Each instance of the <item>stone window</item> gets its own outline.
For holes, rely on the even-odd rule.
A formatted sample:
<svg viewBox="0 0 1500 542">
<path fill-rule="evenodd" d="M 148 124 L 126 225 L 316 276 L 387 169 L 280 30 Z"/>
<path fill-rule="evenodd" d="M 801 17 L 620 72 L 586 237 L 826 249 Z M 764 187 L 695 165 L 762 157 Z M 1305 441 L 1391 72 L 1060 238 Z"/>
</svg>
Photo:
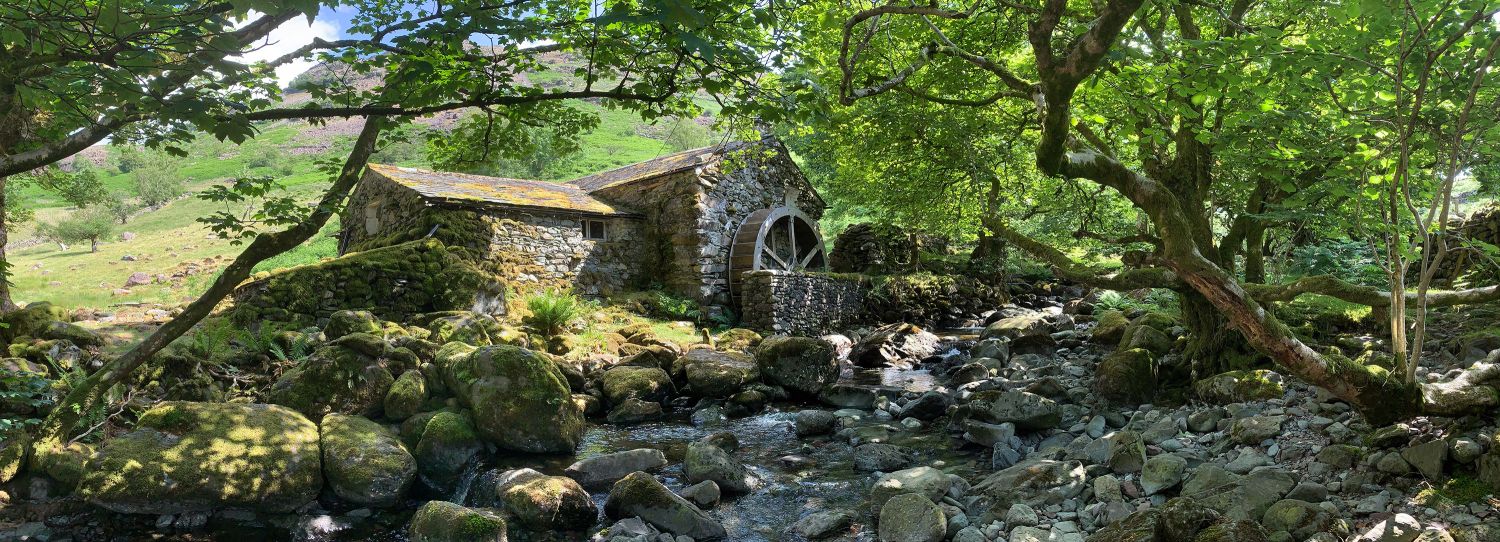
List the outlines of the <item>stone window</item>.
<svg viewBox="0 0 1500 542">
<path fill-rule="evenodd" d="M 381 228 L 380 218 L 381 204 L 378 200 L 366 206 L 364 215 L 365 221 L 365 228 L 367 235 L 373 235 L 379 232 Z"/>
<path fill-rule="evenodd" d="M 606 222 L 601 220 L 583 220 L 582 223 L 584 238 L 591 240 L 607 240 Z"/>
</svg>

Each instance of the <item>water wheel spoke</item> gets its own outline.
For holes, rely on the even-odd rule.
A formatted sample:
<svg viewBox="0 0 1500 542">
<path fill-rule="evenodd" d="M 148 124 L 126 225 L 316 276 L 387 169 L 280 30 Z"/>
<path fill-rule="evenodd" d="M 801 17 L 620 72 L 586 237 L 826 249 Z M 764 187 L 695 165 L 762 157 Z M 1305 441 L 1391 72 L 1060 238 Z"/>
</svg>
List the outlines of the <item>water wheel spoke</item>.
<svg viewBox="0 0 1500 542">
<path fill-rule="evenodd" d="M 774 252 L 768 248 L 762 250 L 762 253 L 766 256 L 775 261 L 780 266 L 779 269 L 784 270 L 791 270 L 791 269 L 787 262 L 781 258 Z"/>
<path fill-rule="evenodd" d="M 815 248 L 809 252 L 806 257 L 801 260 L 797 268 L 799 270 L 805 270 L 811 262 L 821 253 L 821 250 Z"/>
</svg>

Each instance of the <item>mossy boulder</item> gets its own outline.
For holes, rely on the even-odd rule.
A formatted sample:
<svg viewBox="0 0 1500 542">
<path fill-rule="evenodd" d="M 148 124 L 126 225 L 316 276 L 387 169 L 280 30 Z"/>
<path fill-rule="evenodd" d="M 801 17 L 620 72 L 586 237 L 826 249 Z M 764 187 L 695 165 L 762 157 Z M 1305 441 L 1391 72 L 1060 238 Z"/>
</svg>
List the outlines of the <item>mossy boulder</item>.
<svg viewBox="0 0 1500 542">
<path fill-rule="evenodd" d="M 747 352 L 757 347 L 763 340 L 763 336 L 754 330 L 743 328 L 734 328 L 722 332 L 715 337 L 715 344 L 719 349 Z"/>
<path fill-rule="evenodd" d="M 517 346 L 527 346 L 528 340 L 525 334 L 516 328 L 505 325 L 492 315 L 462 312 L 433 320 L 426 325 L 431 332 L 427 340 L 441 344 L 456 342 L 477 346 L 483 346 L 505 344 Z"/>
<path fill-rule="evenodd" d="M 323 483 L 318 426 L 299 413 L 283 406 L 258 404 L 164 402 L 141 414 L 136 430 L 105 442 L 88 465 L 78 487 L 78 494 L 93 504 L 121 513 L 167 514 L 234 507 L 276 513 L 291 512 L 316 499 Z"/>
<path fill-rule="evenodd" d="M 331 414 L 323 419 L 320 429 L 323 467 L 330 487 L 338 497 L 351 503 L 368 506 L 387 507 L 396 505 L 410 488 L 416 476 L 417 468 L 415 460 L 398 438 L 381 425 L 363 417 Z"/>
<path fill-rule="evenodd" d="M 284 373 L 272 387 L 268 395 L 269 402 L 290 407 L 317 421 L 329 413 L 355 414 L 373 418 L 379 416 L 394 378 L 381 359 L 342 345 L 330 345 L 318 349 L 304 361 Z M 346 341 L 357 335 L 349 335 L 340 340 Z"/>
<path fill-rule="evenodd" d="M 654 368 L 670 371 L 680 354 L 670 348 L 659 346 L 642 347 L 635 353 L 623 358 L 617 366 L 630 366 Z"/>
<path fill-rule="evenodd" d="M 507 526 L 505 520 L 498 514 L 492 510 L 470 508 L 444 501 L 435 500 L 424 503 L 413 515 L 408 530 L 408 538 L 410 542 L 506 542 Z"/>
<path fill-rule="evenodd" d="M 826 388 L 837 382 L 840 372 L 840 364 L 835 354 L 833 345 L 819 338 L 775 336 L 763 341 L 757 349 L 755 359 L 761 374 L 768 383 L 781 386 L 791 393 L 807 398 L 814 398 Z"/>
<path fill-rule="evenodd" d="M 638 471 L 626 476 L 614 484 L 606 500 L 604 508 L 609 517 L 616 519 L 637 517 L 663 531 L 696 539 L 717 539 L 727 536 L 723 525 L 680 496 L 674 493 L 649 474 Z"/>
<path fill-rule="evenodd" d="M 605 398 L 612 407 L 623 404 L 626 399 L 633 397 L 644 401 L 657 402 L 664 400 L 675 394 L 676 390 L 671 377 L 663 370 L 659 368 L 630 365 L 619 365 L 611 368 L 602 373 L 600 379 Z"/>
<path fill-rule="evenodd" d="M 741 494 L 750 492 L 754 487 L 754 480 L 745 466 L 730 455 L 730 451 L 721 446 L 712 436 L 689 444 L 683 463 L 683 472 L 688 482 L 693 483 L 705 481 L 713 481 L 726 492 Z"/>
<path fill-rule="evenodd" d="M 1280 398 L 1285 390 L 1280 375 L 1271 370 L 1252 370 L 1231 371 L 1208 377 L 1194 383 L 1194 391 L 1201 400 L 1211 403 L 1222 404 Z"/>
<path fill-rule="evenodd" d="M 591 529 L 598 520 L 599 512 L 589 493 L 576 481 L 567 477 L 545 475 L 530 469 L 523 469 L 518 473 L 508 473 L 501 477 L 510 479 L 497 488 L 498 498 L 519 525 L 535 531 L 581 531 Z"/>
<path fill-rule="evenodd" d="M 539 453 L 571 452 L 577 447 L 584 430 L 583 414 L 573 400 L 563 372 L 550 359 L 526 349 L 507 345 L 481 347 L 468 352 L 452 351 L 445 362 L 446 380 L 460 401 L 472 410 L 476 427 L 488 441 L 503 449 L 522 452 Z"/>
<path fill-rule="evenodd" d="M 1330 513 L 1314 503 L 1291 499 L 1283 499 L 1273 504 L 1266 511 L 1261 522 L 1262 526 L 1270 532 L 1286 532 L 1291 534 L 1293 540 L 1304 540 L 1312 535 L 1327 529 L 1333 517 Z"/>
<path fill-rule="evenodd" d="M 0 484 L 9 482 L 26 469 L 31 455 L 31 443 L 29 437 L 24 433 L 5 435 L 3 443 L 0 443 Z"/>
<path fill-rule="evenodd" d="M 52 321 L 45 324 L 37 333 L 37 337 L 46 340 L 65 340 L 82 347 L 99 347 L 104 345 L 104 339 L 95 332 L 72 323 L 60 321 Z"/>
<path fill-rule="evenodd" d="M 1000 319 L 988 325 L 981 333 L 981 339 L 998 338 L 1014 341 L 1024 338 L 1051 334 L 1052 328 L 1045 313 L 1037 312 L 1015 316 Z"/>
<path fill-rule="evenodd" d="M 399 421 L 404 420 L 420 412 L 429 396 L 426 383 L 426 379 L 420 371 L 413 369 L 405 372 L 393 382 L 383 401 L 384 413 L 388 419 Z"/>
<path fill-rule="evenodd" d="M 68 318 L 67 311 L 63 308 L 54 306 L 46 301 L 30 303 L 25 307 L 0 315 L 0 322 L 5 325 L 0 327 L 0 340 L 9 343 L 20 337 L 38 337 L 40 332 L 53 322 L 66 322 Z"/>
<path fill-rule="evenodd" d="M 1169 333 L 1177 323 L 1168 315 L 1158 312 L 1147 312 L 1131 321 L 1122 333 L 1119 343 L 1119 349 L 1143 348 L 1158 356 L 1171 350 L 1174 343 Z"/>
<path fill-rule="evenodd" d="M 40 447 L 34 450 L 31 460 L 31 470 L 45 474 L 58 483 L 61 489 L 72 491 L 77 485 L 86 471 L 88 462 L 96 451 L 91 445 L 84 443 L 72 443 L 62 447 Z"/>
<path fill-rule="evenodd" d="M 369 311 L 357 310 L 340 310 L 330 315 L 328 323 L 324 326 L 324 335 L 327 340 L 334 340 L 353 333 L 365 333 L 380 336 L 384 329 L 376 317 Z"/>
<path fill-rule="evenodd" d="M 485 448 L 469 415 L 465 412 L 457 412 L 445 410 L 428 417 L 422 428 L 413 454 L 421 477 L 428 486 L 440 490 L 447 491 L 455 487 L 467 466 Z M 408 421 L 419 420 L 420 416 Z"/>
<path fill-rule="evenodd" d="M 879 539 L 883 542 L 940 542 L 944 539 L 947 528 L 947 519 L 943 511 L 937 504 L 920 494 L 908 493 L 891 497 L 880 509 L 878 531 Z"/>
<path fill-rule="evenodd" d="M 1130 321 L 1121 311 L 1115 310 L 1105 311 L 1097 316 L 1097 322 L 1092 332 L 1092 339 L 1096 344 L 1115 345 L 1119 344 Z"/>
<path fill-rule="evenodd" d="M 691 350 L 682 356 L 678 361 L 683 377 L 694 394 L 704 397 L 726 397 L 734 394 L 747 384 L 754 382 L 759 379 L 759 371 L 753 358 L 747 355 L 735 352 L 721 352 L 704 348 Z"/>
<path fill-rule="evenodd" d="M 1153 355 L 1145 349 L 1122 349 L 1114 352 L 1104 358 L 1097 367 L 1096 388 L 1102 397 L 1111 401 L 1126 403 L 1136 403 L 1150 401 L 1157 391 L 1156 363 Z"/>
</svg>

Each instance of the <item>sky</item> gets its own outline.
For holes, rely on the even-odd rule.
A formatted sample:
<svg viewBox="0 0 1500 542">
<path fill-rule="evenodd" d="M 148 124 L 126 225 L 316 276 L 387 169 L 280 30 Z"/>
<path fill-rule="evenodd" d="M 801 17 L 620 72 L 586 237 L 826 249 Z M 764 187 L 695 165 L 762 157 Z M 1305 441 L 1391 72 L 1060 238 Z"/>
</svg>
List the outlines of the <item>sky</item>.
<svg viewBox="0 0 1500 542">
<path fill-rule="evenodd" d="M 282 56 L 310 43 L 316 38 L 335 40 L 344 37 L 348 22 L 353 15 L 352 8 L 346 7 L 331 9 L 324 7 L 311 23 L 304 17 L 294 18 L 274 30 L 249 53 L 239 58 L 243 61 L 250 62 L 273 59 Z M 317 63 L 308 59 L 301 59 L 281 66 L 276 69 L 276 75 L 280 86 L 284 88 L 298 75 L 313 67 Z M 260 15 L 253 13 L 245 23 Z"/>
</svg>

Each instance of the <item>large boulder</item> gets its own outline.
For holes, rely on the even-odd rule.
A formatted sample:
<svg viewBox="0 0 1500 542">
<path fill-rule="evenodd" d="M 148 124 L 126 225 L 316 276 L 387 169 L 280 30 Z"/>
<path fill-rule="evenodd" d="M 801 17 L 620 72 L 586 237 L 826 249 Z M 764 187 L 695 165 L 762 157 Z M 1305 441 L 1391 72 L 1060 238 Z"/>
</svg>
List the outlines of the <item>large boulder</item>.
<svg viewBox="0 0 1500 542">
<path fill-rule="evenodd" d="M 21 337 L 38 337 L 40 332 L 54 322 L 64 322 L 68 320 L 67 312 L 64 308 L 53 306 L 50 302 L 41 301 L 31 303 L 24 307 L 0 315 L 0 335 L 0 340 L 8 344 Z"/>
<path fill-rule="evenodd" d="M 776 336 L 763 340 L 756 352 L 756 362 L 764 379 L 769 383 L 783 387 L 790 393 L 804 397 L 815 397 L 826 388 L 837 382 L 840 372 L 840 366 L 832 344 L 820 338 Z"/>
<path fill-rule="evenodd" d="M 1158 391 L 1156 364 L 1154 357 L 1148 350 L 1122 348 L 1105 357 L 1098 365 L 1095 385 L 1101 397 L 1111 401 L 1126 403 L 1138 403 L 1152 400 Z"/>
<path fill-rule="evenodd" d="M 324 327 L 324 335 L 326 340 L 335 340 L 354 333 L 365 333 L 378 336 L 382 333 L 383 327 L 375 316 L 370 311 L 340 310 L 330 315 L 328 323 Z"/>
<path fill-rule="evenodd" d="M 891 498 L 898 495 L 910 493 L 920 494 L 929 501 L 939 502 L 952 486 L 954 477 L 934 468 L 923 466 L 888 473 L 879 477 L 871 488 L 870 497 L 872 512 L 878 514 Z"/>
<path fill-rule="evenodd" d="M 596 487 L 613 483 L 633 472 L 640 471 L 652 471 L 667 465 L 668 461 L 661 450 L 652 448 L 640 448 L 581 459 L 565 469 L 564 473 L 586 487 Z"/>
<path fill-rule="evenodd" d="M 1189 499 L 1173 499 L 1163 506 L 1147 508 L 1131 514 L 1124 519 L 1111 524 L 1089 536 L 1086 542 L 1267 542 L 1268 534 L 1257 522 L 1230 519 Z"/>
<path fill-rule="evenodd" d="M 1260 521 L 1268 509 L 1289 493 L 1296 484 L 1292 474 L 1277 468 L 1262 468 L 1245 475 L 1234 474 L 1217 465 L 1205 464 L 1194 470 L 1183 485 L 1180 496 L 1217 511 L 1234 520 Z"/>
<path fill-rule="evenodd" d="M 610 405 L 619 405 L 624 403 L 626 399 L 633 397 L 647 402 L 658 402 L 666 399 L 677 392 L 669 374 L 659 367 L 648 367 L 632 365 L 619 365 L 606 370 L 601 376 L 601 385 L 606 399 Z M 644 356 L 649 354 L 643 353 L 637 356 Z"/>
<path fill-rule="evenodd" d="M 389 419 L 399 421 L 404 420 L 420 412 L 429 397 L 426 378 L 419 370 L 412 369 L 404 372 L 393 383 L 383 401 L 384 415 Z"/>
<path fill-rule="evenodd" d="M 1045 313 L 1035 312 L 1000 319 L 990 324 L 981 332 L 980 339 L 989 339 L 994 338 L 1003 339 L 1013 342 L 1025 338 L 1050 335 L 1052 327 Z"/>
<path fill-rule="evenodd" d="M 1049 505 L 1054 505 L 1082 494 L 1087 487 L 1084 465 L 1077 461 L 1062 461 L 1034 458 L 1025 460 L 989 476 L 973 487 L 971 493 L 985 495 L 990 501 L 992 510 L 1008 510 L 1013 504 L 1020 503 L 1035 508 L 1043 508 Z"/>
<path fill-rule="evenodd" d="M 340 343 L 318 348 L 312 355 L 284 373 L 272 386 L 268 396 L 269 402 L 290 407 L 317 421 L 329 413 L 355 414 L 373 418 L 379 417 L 383 410 L 385 398 L 395 380 L 382 359 L 362 351 L 358 345 L 380 340 L 364 333 L 344 336 Z"/>
<path fill-rule="evenodd" d="M 528 343 L 524 333 L 503 324 L 492 315 L 468 312 L 458 312 L 445 315 L 431 320 L 426 326 L 430 331 L 427 340 L 440 344 L 455 342 L 475 346 L 483 346 L 503 344 L 518 346 L 524 346 Z"/>
<path fill-rule="evenodd" d="M 726 532 L 722 524 L 664 486 L 651 475 L 644 472 L 635 472 L 616 482 L 611 489 L 605 503 L 604 508 L 609 517 L 616 519 L 637 517 L 663 531 L 696 539 L 713 539 L 726 537 Z"/>
<path fill-rule="evenodd" d="M 909 493 L 892 497 L 882 507 L 879 514 L 878 534 L 880 542 L 941 542 L 946 535 L 947 520 L 941 508 L 936 504 L 920 494 Z"/>
<path fill-rule="evenodd" d="M 677 362 L 688 385 L 695 395 L 706 397 L 725 397 L 737 393 L 745 385 L 758 380 L 759 372 L 753 358 L 747 355 L 735 352 L 722 352 L 701 348 L 692 350 L 683 355 Z"/>
<path fill-rule="evenodd" d="M 1096 324 L 1092 332 L 1091 338 L 1093 342 L 1106 345 L 1118 345 L 1129 323 L 1128 318 L 1119 310 L 1110 310 L 1097 315 Z"/>
<path fill-rule="evenodd" d="M 415 480 L 417 469 L 415 460 L 396 436 L 379 424 L 362 417 L 331 414 L 323 419 L 320 429 L 323 466 L 330 487 L 339 498 L 352 503 L 369 506 L 388 507 L 397 504 Z"/>
<path fill-rule="evenodd" d="M 121 513 L 168 514 L 238 508 L 277 513 L 291 512 L 316 499 L 323 483 L 318 426 L 293 410 L 276 405 L 213 403 L 163 402 L 140 415 L 136 430 L 106 442 L 87 466 L 78 487 L 78 494 L 98 506 Z"/>
<path fill-rule="evenodd" d="M 53 321 L 48 323 L 37 332 L 37 337 L 46 340 L 64 340 L 81 347 L 99 347 L 104 345 L 104 338 L 93 331 L 72 323 L 60 321 Z"/>
<path fill-rule="evenodd" d="M 473 349 L 449 343 L 439 353 L 440 365 L 445 374 L 445 381 L 461 402 L 472 410 L 475 426 L 488 441 L 505 450 L 534 453 L 550 453 L 571 452 L 577 447 L 584 430 L 583 414 L 577 404 L 572 401 L 571 391 L 560 368 L 549 359 L 530 350 L 509 345 L 489 346 Z"/>
<path fill-rule="evenodd" d="M 856 365 L 863 367 L 902 367 L 911 366 L 923 359 L 936 353 L 939 340 L 937 336 L 915 325 L 903 323 L 896 323 L 877 328 L 854 344 L 847 359 Z"/>
<path fill-rule="evenodd" d="M 598 510 L 589 494 L 572 478 L 557 476 L 548 476 L 531 469 L 521 469 L 503 474 L 501 483 L 497 487 L 497 496 L 518 524 L 535 531 L 579 531 L 591 528 L 598 521 Z"/>
<path fill-rule="evenodd" d="M 975 394 L 968 406 L 971 411 L 971 416 L 984 422 L 993 424 L 1012 423 L 1018 428 L 1038 431 L 1056 427 L 1061 421 L 1060 408 L 1055 401 L 1029 392 L 1019 391 L 988 391 Z"/>
<path fill-rule="evenodd" d="M 754 481 L 746 467 L 732 456 L 714 437 L 712 436 L 692 443 L 688 446 L 683 465 L 684 474 L 688 482 L 694 483 L 711 480 L 728 493 L 747 493 L 753 489 Z"/>
<path fill-rule="evenodd" d="M 435 500 L 424 503 L 413 515 L 408 530 L 409 542 L 506 542 L 506 523 L 502 517 L 490 510 L 469 508 L 445 501 Z"/>
<path fill-rule="evenodd" d="M 1194 392 L 1205 402 L 1223 404 L 1280 398 L 1284 392 L 1281 376 L 1273 371 L 1262 369 L 1253 370 L 1230 371 L 1201 379 L 1194 383 Z"/>
</svg>

